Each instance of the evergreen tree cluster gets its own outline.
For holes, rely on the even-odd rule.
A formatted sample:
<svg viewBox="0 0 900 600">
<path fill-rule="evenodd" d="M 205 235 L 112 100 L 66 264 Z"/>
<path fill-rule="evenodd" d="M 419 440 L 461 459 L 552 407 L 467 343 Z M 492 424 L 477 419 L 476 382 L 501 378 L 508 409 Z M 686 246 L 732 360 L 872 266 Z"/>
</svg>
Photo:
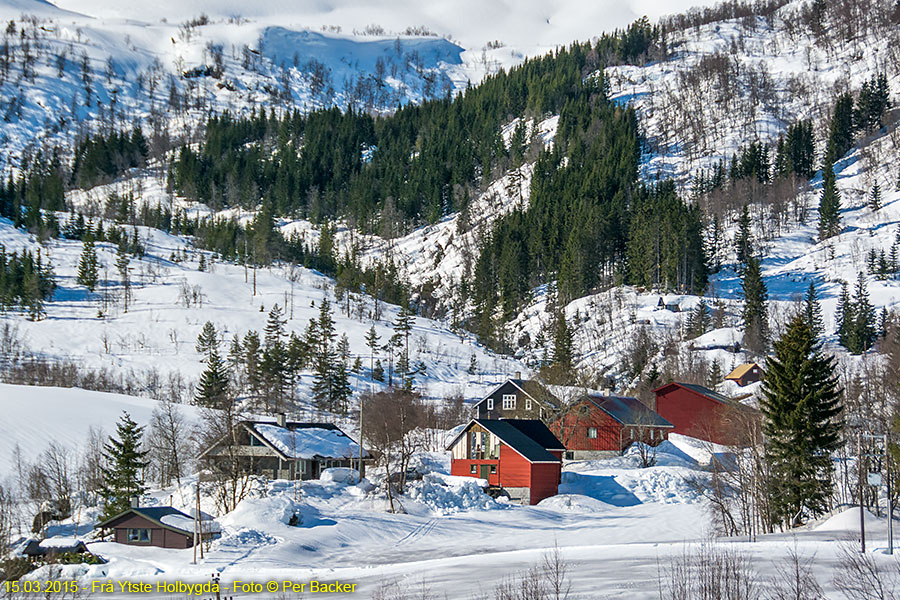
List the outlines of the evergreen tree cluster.
<svg viewBox="0 0 900 600">
<path fill-rule="evenodd" d="M 878 337 L 877 318 L 876 310 L 871 304 L 868 293 L 864 274 L 860 273 L 853 297 L 851 297 L 846 282 L 843 283 L 836 310 L 837 332 L 839 343 L 843 346 L 852 354 L 862 354 L 873 346 Z"/>
<path fill-rule="evenodd" d="M 4 311 L 17 307 L 27 311 L 32 320 L 40 319 L 44 313 L 44 302 L 51 300 L 56 287 L 54 272 L 50 260 L 42 258 L 40 249 L 35 253 L 24 249 L 19 253 L 7 253 L 5 247 L 0 243 L 0 310 Z"/>
<path fill-rule="evenodd" d="M 48 215 L 46 223 L 41 210 L 58 211 L 65 209 L 65 179 L 64 168 L 57 147 L 45 152 L 40 150 L 20 169 L 17 179 L 8 174 L 5 184 L 0 181 L 0 216 L 12 220 L 15 227 L 25 227 L 35 233 L 49 228 L 51 235 L 56 235 L 57 231 L 52 215 Z"/>
<path fill-rule="evenodd" d="M 71 171 L 71 184 L 81 188 L 87 188 L 111 181 L 131 168 L 145 166 L 149 151 L 147 142 L 140 127 L 135 125 L 130 133 L 113 131 L 106 135 L 101 134 L 86 137 L 76 144 Z"/>
<path fill-rule="evenodd" d="M 369 114 L 332 108 L 303 115 L 295 111 L 279 117 L 273 112 L 258 111 L 248 118 L 235 118 L 227 114 L 208 119 L 206 140 L 197 151 L 182 147 L 170 170 L 174 189 L 180 194 L 216 207 L 235 206 L 255 207 L 262 199 L 271 202 L 276 215 L 293 214 L 318 222 L 340 216 L 349 217 L 367 232 L 385 231 L 392 236 L 411 226 L 434 222 L 446 214 L 464 209 L 468 201 L 467 188 L 492 180 L 496 169 L 503 171 L 522 159 L 536 132 L 521 132 L 518 142 L 506 148 L 499 132 L 512 114 L 539 118 L 559 112 L 581 86 L 584 70 L 595 71 L 600 65 L 596 50 L 589 44 L 576 44 L 550 55 L 531 59 L 508 72 L 502 71 L 457 97 L 430 100 L 418 105 L 405 105 L 388 117 L 374 118 Z"/>
</svg>

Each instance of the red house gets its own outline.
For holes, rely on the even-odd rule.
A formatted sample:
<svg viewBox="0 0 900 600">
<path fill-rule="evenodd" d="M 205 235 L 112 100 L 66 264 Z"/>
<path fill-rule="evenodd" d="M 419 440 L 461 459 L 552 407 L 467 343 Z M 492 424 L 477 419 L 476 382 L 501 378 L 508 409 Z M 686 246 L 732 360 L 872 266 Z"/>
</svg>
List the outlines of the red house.
<svg viewBox="0 0 900 600">
<path fill-rule="evenodd" d="M 491 420 L 487 419 L 473 419 L 447 447 L 451 452 L 451 474 L 458 476 L 479 477 L 488 481 L 491 487 L 505 491 L 513 501 L 533 505 L 546 498 L 557 494 L 561 476 L 563 445 L 541 421 L 522 419 Z"/>
<path fill-rule="evenodd" d="M 724 445 L 745 445 L 749 421 L 760 418 L 758 411 L 700 385 L 676 382 L 672 382 L 655 390 L 656 400 L 656 412 L 675 426 L 672 432 Z"/>
<path fill-rule="evenodd" d="M 551 426 L 557 437 L 563 441 L 567 451 L 566 458 L 572 460 L 588 460 L 621 455 L 634 441 L 641 441 L 654 447 L 664 440 L 675 426 L 635 398 L 627 397 L 585 395 L 573 403 L 565 414 Z"/>
</svg>

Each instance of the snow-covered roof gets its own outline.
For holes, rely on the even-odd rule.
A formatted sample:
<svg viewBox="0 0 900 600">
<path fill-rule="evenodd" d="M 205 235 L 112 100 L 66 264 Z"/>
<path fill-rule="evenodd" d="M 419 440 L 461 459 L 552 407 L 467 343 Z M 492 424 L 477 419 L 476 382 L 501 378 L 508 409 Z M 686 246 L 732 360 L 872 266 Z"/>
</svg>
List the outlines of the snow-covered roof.
<svg viewBox="0 0 900 600">
<path fill-rule="evenodd" d="M 190 532 L 194 530 L 194 518 L 181 514 L 173 514 L 175 513 L 162 516 L 159 521 L 164 524 L 177 529 Z M 207 519 L 202 519 L 202 529 L 204 533 L 211 532 L 217 532 L 221 531 L 219 525 L 214 521 Z"/>
<path fill-rule="evenodd" d="M 288 458 L 301 459 L 326 458 L 336 459 L 357 457 L 359 453 L 359 445 L 336 427 L 330 428 L 324 426 L 318 427 L 314 426 L 290 428 L 272 424 L 264 424 L 258 423 L 253 425 L 253 429 L 267 442 Z M 364 457 L 370 456 L 364 451 Z"/>
</svg>

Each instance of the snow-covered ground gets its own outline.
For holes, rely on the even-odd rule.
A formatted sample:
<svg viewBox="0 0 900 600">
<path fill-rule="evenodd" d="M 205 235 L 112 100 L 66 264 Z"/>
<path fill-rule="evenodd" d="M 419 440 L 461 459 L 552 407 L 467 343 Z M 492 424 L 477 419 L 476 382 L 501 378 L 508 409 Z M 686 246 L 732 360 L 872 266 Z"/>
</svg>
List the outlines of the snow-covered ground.
<svg viewBox="0 0 900 600">
<path fill-rule="evenodd" d="M 133 299 L 126 314 L 120 300 L 101 318 L 97 315 L 104 298 L 121 298 L 122 290 L 114 264 L 116 247 L 105 243 L 97 245 L 102 277 L 109 276 L 108 295 L 104 283 L 92 294 L 74 282 L 82 246 L 82 242 L 54 239 L 41 246 L 31 236 L 13 228 L 9 221 L 0 220 L 0 242 L 8 252 L 41 247 L 43 257 L 51 259 L 59 285 L 54 301 L 46 304 L 47 318 L 33 323 L 14 313 L 4 316 L 14 322 L 27 348 L 51 359 L 70 359 L 87 370 L 106 368 L 125 375 L 132 370 L 140 379 L 155 371 L 163 382 L 173 373 L 195 383 L 204 367 L 194 345 L 206 320 L 215 324 L 223 340 L 220 350 L 223 357 L 234 334 L 243 337 L 249 329 L 262 333 L 270 310 L 277 303 L 286 315 L 286 330 L 302 336 L 311 318 L 318 316 L 321 301 L 327 297 L 332 304 L 337 335 L 347 334 L 353 357 L 360 356 L 363 370 L 351 382 L 357 390 L 365 388 L 369 377 L 370 354 L 363 337 L 373 324 L 383 345 L 393 333 L 391 325 L 399 309 L 382 303 L 382 318 L 375 319 L 372 298 L 362 296 L 350 302 L 350 317 L 344 304 L 337 305 L 332 291 L 333 281 L 317 272 L 297 267 L 291 275 L 289 266 L 277 266 L 248 273 L 240 266 L 214 261 L 207 255 L 210 267 L 199 272 L 199 253 L 192 250 L 188 240 L 148 228 L 137 228 L 147 254 L 130 262 Z M 521 362 L 489 352 L 465 332 L 454 333 L 444 323 L 417 317 L 410 335 L 410 364 L 425 364 L 425 374 L 417 376 L 416 384 L 428 396 L 436 398 L 457 394 L 478 399 L 484 390 L 518 371 L 529 371 Z M 300 399 L 305 399 L 313 378 L 307 373 L 300 378 Z M 172 256 L 185 250 L 190 260 L 174 262 Z M 477 373 L 468 373 L 473 355 L 477 364 Z M 387 355 L 376 353 L 387 370 Z"/>
<path fill-rule="evenodd" d="M 766 587 L 792 552 L 813 561 L 813 571 L 829 598 L 840 598 L 832 581 L 843 548 L 850 547 L 858 526 L 858 511 L 850 508 L 789 534 L 765 535 L 751 542 L 745 539 L 711 540 L 705 503 L 685 480 L 704 475 L 683 448 L 698 444 L 681 437 L 659 448 L 657 466 L 640 469 L 633 453 L 616 460 L 575 462 L 564 471 L 560 494 L 530 508 L 495 501 L 483 493 L 479 479 L 447 476 L 447 457 L 441 454 L 421 457 L 433 469 L 413 483 L 400 500 L 407 514 L 390 514 L 384 493 L 366 479 L 360 483 L 345 470 L 326 471 L 320 480 L 303 482 L 299 491 L 294 481 L 257 481 L 250 496 L 229 514 L 219 515 L 205 489 L 201 509 L 216 516 L 207 526 L 223 531 L 194 566 L 193 551 L 128 546 L 107 542 L 89 541 L 89 549 L 110 561 L 104 565 L 64 567 L 64 574 L 89 587 L 91 581 L 205 582 L 215 572 L 229 593 L 236 580 L 262 582 L 288 580 L 307 583 L 311 580 L 357 584 L 356 593 L 368 598 L 393 586 L 418 594 L 426 590 L 435 597 L 462 598 L 493 597 L 494 588 L 503 578 L 514 577 L 538 564 L 556 546 L 567 565 L 573 599 L 657 597 L 672 562 L 692 553 L 709 553 L 714 545 L 749 557 L 759 585 Z M 148 505 L 169 503 L 188 512 L 195 480 L 188 478 L 181 487 L 155 491 L 142 500 Z M 894 559 L 884 556 L 885 521 L 867 516 L 867 538 L 873 559 L 887 567 Z M 27 578 L 47 578 L 49 569 L 43 567 Z M 72 536 L 64 524 L 56 529 L 68 540 Z M 88 528 L 81 528 L 80 538 L 91 540 Z M 256 597 L 298 597 L 264 593 Z M 369 476 L 377 483 L 381 477 L 376 471 Z M 288 524 L 297 515 L 298 525 Z"/>
</svg>

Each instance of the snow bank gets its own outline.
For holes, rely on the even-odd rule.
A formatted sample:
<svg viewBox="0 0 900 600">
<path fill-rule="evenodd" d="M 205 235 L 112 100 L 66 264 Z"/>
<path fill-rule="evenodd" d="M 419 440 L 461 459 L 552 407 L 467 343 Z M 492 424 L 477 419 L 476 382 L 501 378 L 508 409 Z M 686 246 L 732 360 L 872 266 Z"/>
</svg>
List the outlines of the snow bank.
<svg viewBox="0 0 900 600">
<path fill-rule="evenodd" d="M 419 481 L 409 482 L 406 497 L 425 506 L 434 514 L 451 514 L 469 510 L 486 510 L 502 508 L 504 504 L 498 503 L 484 492 L 485 480 L 468 477 L 453 476 L 437 473 L 428 473 Z"/>
<path fill-rule="evenodd" d="M 860 522 L 859 511 L 859 507 L 852 507 L 836 514 L 814 527 L 815 531 L 859 531 Z M 876 526 L 882 521 L 868 511 L 864 511 L 864 517 L 866 526 Z"/>
<path fill-rule="evenodd" d="M 351 484 L 355 484 L 359 482 L 359 475 L 357 470 L 348 468 L 340 468 L 336 467 L 323 470 L 320 475 L 319 480 L 323 482 L 331 482 Z"/>
<path fill-rule="evenodd" d="M 608 512 L 610 509 L 610 505 L 603 502 L 587 496 L 576 494 L 560 494 L 543 500 L 538 503 L 538 507 L 552 510 L 560 512 L 575 513 L 593 513 Z"/>
</svg>

